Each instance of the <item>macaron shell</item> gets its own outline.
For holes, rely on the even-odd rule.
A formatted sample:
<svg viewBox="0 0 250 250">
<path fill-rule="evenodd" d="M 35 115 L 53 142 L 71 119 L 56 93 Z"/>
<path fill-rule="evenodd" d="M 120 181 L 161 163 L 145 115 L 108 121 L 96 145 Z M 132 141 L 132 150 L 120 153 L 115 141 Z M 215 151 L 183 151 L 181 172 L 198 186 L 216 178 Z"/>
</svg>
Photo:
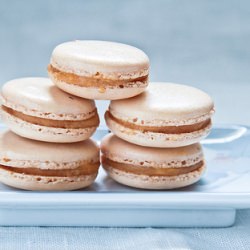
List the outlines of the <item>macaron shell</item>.
<svg viewBox="0 0 250 250">
<path fill-rule="evenodd" d="M 166 148 L 171 147 L 169 148 L 180 147 L 190 145 L 198 142 L 204 138 L 208 135 L 211 129 L 211 123 L 203 129 L 196 131 L 188 133 L 172 134 L 161 133 L 151 132 L 146 132 L 139 130 L 132 129 L 124 126 L 116 122 L 108 117 L 106 117 L 106 123 L 108 127 L 115 135 L 128 142 L 147 147 L 153 147 Z"/>
<path fill-rule="evenodd" d="M 69 143 L 82 141 L 90 138 L 95 131 L 96 127 L 85 128 L 73 129 L 59 128 L 43 126 L 38 125 L 27 122 L 12 115 L 2 110 L 1 111 L 1 117 L 4 123 L 8 126 L 10 130 L 19 135 L 30 139 L 48 142 L 63 143 Z"/>
<path fill-rule="evenodd" d="M 75 74 L 81 76 L 90 76 L 94 75 L 98 72 L 105 76 L 106 78 L 115 79 L 119 78 L 122 79 L 122 75 L 125 74 L 125 78 L 129 79 L 133 77 L 130 76 L 131 72 L 137 73 L 133 78 L 148 74 L 149 60 L 146 54 L 141 50 L 131 46 L 119 43 L 103 41 L 84 40 L 86 41 L 74 41 L 63 43 L 57 46 L 52 53 L 51 61 L 51 65 L 61 71 Z M 141 72 L 138 76 L 138 71 Z"/>
<path fill-rule="evenodd" d="M 95 179 L 97 174 L 72 177 L 49 177 L 29 175 L 21 174 L 13 172 L 0 168 L 0 182 L 1 182 L 9 186 L 17 188 L 26 190 L 43 191 L 65 191 L 74 190 L 86 187 L 92 184 Z"/>
<path fill-rule="evenodd" d="M 164 148 L 142 147 L 125 141 L 110 133 L 103 138 L 101 144 L 101 151 L 104 156 L 109 159 L 113 161 L 128 164 L 137 165 L 146 167 L 150 167 L 155 166 L 165 168 L 173 168 L 183 167 L 183 161 L 187 167 L 188 166 L 195 164 L 203 160 L 204 158 L 201 145 L 199 143 L 184 147 L 172 148 Z"/>
<path fill-rule="evenodd" d="M 206 168 L 204 164 L 201 168 L 196 171 L 191 172 L 186 174 L 170 177 L 166 176 L 154 176 L 138 175 L 130 173 L 125 172 L 111 167 L 112 166 L 104 166 L 109 176 L 117 182 L 127 186 L 144 189 L 162 190 L 163 189 L 174 189 L 183 187 L 196 183 L 200 179 Z"/>
<path fill-rule="evenodd" d="M 214 105 L 210 96 L 201 90 L 188 86 L 179 84 L 169 83 L 159 83 L 151 82 L 144 93 L 135 97 L 127 99 L 111 101 L 109 110 L 116 118 L 131 122 L 138 125 L 144 124 L 146 125 L 167 126 L 176 126 L 180 125 L 193 124 L 210 118 L 213 112 Z"/>
<path fill-rule="evenodd" d="M 27 139 L 19 136 L 10 131 L 4 131 L 0 133 L 0 163 L 1 165 L 25 168 L 34 167 L 32 168 L 47 169 L 71 169 L 76 168 L 81 165 L 87 162 L 99 162 L 99 148 L 97 144 L 93 141 L 89 139 L 83 142 L 68 144 L 50 143 L 32 140 Z"/>
<path fill-rule="evenodd" d="M 51 79 L 53 79 L 53 81 L 57 86 L 59 88 L 63 90 L 64 91 L 77 96 L 88 99 L 103 100 L 114 100 L 128 98 L 133 97 L 140 94 L 141 93 L 146 89 L 147 85 L 143 85 L 135 88 L 131 87 L 126 88 L 126 87 L 122 88 L 122 89 L 118 87 L 105 87 L 105 89 L 101 89 L 93 87 L 83 87 L 75 85 L 60 81 L 54 78 L 52 74 L 50 74 Z"/>
<path fill-rule="evenodd" d="M 46 78 L 41 78 L 31 77 L 29 78 L 22 78 L 13 80 L 8 82 L 3 85 L 1 95 L 2 93 L 3 104 L 13 109 L 24 113 L 30 115 L 48 118 L 48 119 L 65 120 L 78 120 L 87 119 L 90 115 L 88 114 L 95 110 L 95 105 L 94 101 L 80 98 L 71 95 L 67 93 L 62 91 L 55 86 L 50 79 Z"/>
</svg>

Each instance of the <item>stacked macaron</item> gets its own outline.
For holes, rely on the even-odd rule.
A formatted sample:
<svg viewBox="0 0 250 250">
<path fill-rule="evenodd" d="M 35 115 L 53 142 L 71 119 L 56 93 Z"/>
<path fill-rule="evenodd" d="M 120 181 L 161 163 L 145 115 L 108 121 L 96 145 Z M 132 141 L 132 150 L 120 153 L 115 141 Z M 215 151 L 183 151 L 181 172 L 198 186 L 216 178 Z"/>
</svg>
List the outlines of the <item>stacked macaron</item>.
<svg viewBox="0 0 250 250">
<path fill-rule="evenodd" d="M 0 136 L 0 181 L 13 187 L 30 190 L 71 190 L 86 187 L 94 181 L 97 175 L 100 161 L 99 156 L 99 149 L 96 143 L 89 139 L 99 125 L 99 118 L 94 99 L 116 99 L 132 97 L 144 91 L 148 83 L 148 59 L 144 52 L 132 46 L 116 43 L 100 41 L 74 41 L 59 45 L 53 51 L 48 69 L 50 78 L 33 77 L 16 79 L 5 83 L 1 92 L 1 118 L 11 131 L 1 131 Z"/>
<path fill-rule="evenodd" d="M 64 92 L 59 89 L 47 78 L 29 77 L 31 78 L 22 78 L 10 81 L 5 84 L 2 89 L 1 94 L 2 103 L 1 108 L 1 115 L 2 119 L 12 132 L 8 131 L 2 131 L 0 135 L 0 181 L 8 185 L 18 188 L 30 190 L 70 190 L 82 188 L 91 184 L 96 178 L 100 164 L 99 159 L 99 149 L 96 143 L 88 138 L 95 132 L 99 124 L 99 119 L 94 101 L 79 98 Z"/>
<path fill-rule="evenodd" d="M 107 125 L 113 133 L 106 136 L 101 142 L 102 160 L 102 165 L 110 177 L 122 184 L 133 187 L 149 189 L 168 189 L 186 186 L 199 180 L 205 168 L 204 159 L 201 146 L 198 142 L 208 134 L 211 128 L 211 116 L 213 112 L 213 102 L 207 94 L 197 89 L 183 85 L 168 83 L 151 83 L 148 89 L 149 60 L 146 54 L 141 50 L 131 46 L 119 43 L 100 41 L 71 41 L 59 45 L 53 50 L 48 69 L 50 79 L 33 77 L 13 80 L 6 83 L 3 87 L 1 93 L 2 104 L 1 109 L 2 119 L 12 132 L 6 130 L 0 134 L 0 181 L 13 187 L 31 190 L 71 190 L 85 187 L 93 183 L 97 175 L 99 166 L 99 150 L 97 144 L 89 139 L 99 125 L 99 119 L 94 100 L 111 100 L 109 108 L 105 115 Z"/>
<path fill-rule="evenodd" d="M 123 184 L 134 187 L 148 189 L 170 189 L 182 187 L 195 183 L 200 179 L 205 169 L 205 161 L 199 141 L 207 136 L 211 128 L 211 117 L 214 111 L 213 101 L 207 94 L 200 90 L 189 86 L 170 83 L 151 83 L 145 92 L 135 97 L 122 100 L 112 100 L 105 115 L 107 125 L 114 135 L 108 135 L 102 142 L 101 148 L 102 152 L 102 165 L 113 179 Z"/>
</svg>

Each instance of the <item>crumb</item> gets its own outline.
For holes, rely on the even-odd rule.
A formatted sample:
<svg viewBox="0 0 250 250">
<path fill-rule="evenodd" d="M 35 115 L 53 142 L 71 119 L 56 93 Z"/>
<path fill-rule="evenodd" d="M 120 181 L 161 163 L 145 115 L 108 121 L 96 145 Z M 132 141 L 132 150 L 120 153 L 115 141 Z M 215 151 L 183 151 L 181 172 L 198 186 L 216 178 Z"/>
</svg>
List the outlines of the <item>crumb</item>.
<svg viewBox="0 0 250 250">
<path fill-rule="evenodd" d="M 105 93 L 106 89 L 103 87 L 101 87 L 97 90 L 101 93 Z"/>
</svg>

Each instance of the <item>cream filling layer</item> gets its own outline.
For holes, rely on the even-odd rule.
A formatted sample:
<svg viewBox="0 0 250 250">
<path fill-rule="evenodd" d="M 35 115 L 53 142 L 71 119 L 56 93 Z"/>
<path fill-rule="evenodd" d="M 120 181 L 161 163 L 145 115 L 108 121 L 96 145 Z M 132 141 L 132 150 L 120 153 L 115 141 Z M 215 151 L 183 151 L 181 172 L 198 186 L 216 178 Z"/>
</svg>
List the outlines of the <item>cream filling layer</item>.
<svg viewBox="0 0 250 250">
<path fill-rule="evenodd" d="M 83 87 L 96 87 L 100 88 L 102 87 L 104 88 L 109 86 L 113 86 L 121 88 L 133 86 L 135 82 L 137 84 L 139 83 L 143 85 L 147 85 L 148 83 L 148 75 L 135 78 L 127 79 L 108 79 L 104 78 L 101 74 L 97 72 L 94 76 L 82 76 L 71 73 L 61 71 L 55 68 L 51 65 L 48 66 L 48 71 L 56 80 Z"/>
<path fill-rule="evenodd" d="M 1 169 L 16 173 L 28 175 L 44 176 L 53 177 L 71 177 L 85 175 L 89 175 L 97 173 L 99 168 L 100 163 L 94 163 L 90 164 L 86 164 L 74 169 L 66 169 L 58 170 L 60 169 L 55 170 L 47 169 L 46 170 L 35 168 L 29 167 L 31 168 L 18 168 L 1 165 L 0 166 Z"/>
<path fill-rule="evenodd" d="M 172 126 L 155 126 L 139 125 L 122 120 L 115 117 L 108 111 L 105 114 L 105 120 L 110 119 L 119 124 L 125 127 L 132 129 L 139 130 L 145 132 L 151 132 L 169 134 L 176 134 L 189 133 L 200 130 L 205 128 L 211 124 L 211 119 L 208 119 L 204 121 L 194 124 L 190 125 Z"/>
<path fill-rule="evenodd" d="M 109 159 L 104 156 L 102 156 L 102 163 L 104 167 L 107 166 L 126 172 L 135 174 L 139 175 L 158 176 L 175 176 L 188 173 L 194 171 L 198 170 L 200 168 L 204 165 L 203 161 L 201 161 L 195 164 L 188 166 L 180 168 L 164 168 L 150 167 L 146 167 L 135 165 L 122 163 L 113 161 Z"/>
<path fill-rule="evenodd" d="M 27 115 L 22 113 L 18 111 L 16 111 L 3 105 L 2 106 L 2 110 L 13 116 L 18 118 L 22 120 L 33 124 L 38 125 L 49 127 L 61 128 L 72 129 L 87 128 L 94 127 L 98 127 L 99 123 L 99 118 L 97 112 L 94 115 L 94 116 L 88 119 L 79 121 L 78 120 L 74 121 L 66 120 L 58 120 L 48 119 Z"/>
</svg>

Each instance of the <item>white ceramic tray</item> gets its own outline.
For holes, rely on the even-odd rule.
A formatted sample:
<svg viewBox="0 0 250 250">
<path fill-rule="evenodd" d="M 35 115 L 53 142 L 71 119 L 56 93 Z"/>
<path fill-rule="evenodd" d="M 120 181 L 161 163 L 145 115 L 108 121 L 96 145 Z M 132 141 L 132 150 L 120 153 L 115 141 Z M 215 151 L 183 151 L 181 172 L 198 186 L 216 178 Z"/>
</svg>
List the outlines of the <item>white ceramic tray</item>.
<svg viewBox="0 0 250 250">
<path fill-rule="evenodd" d="M 35 226 L 100 226 L 109 227 L 113 226 L 124 227 L 221 227 L 233 225 L 237 209 L 250 208 L 250 131 L 248 127 L 235 125 L 216 125 L 207 139 L 203 141 L 204 148 L 208 169 L 204 177 L 197 183 L 191 186 L 173 191 L 146 191 L 130 188 L 117 184 L 105 175 L 104 171 L 101 170 L 95 183 L 87 189 L 69 192 L 37 192 L 23 191 L 0 185 L 0 225 Z M 98 130 L 94 137 L 98 140 L 108 131 Z"/>
</svg>

